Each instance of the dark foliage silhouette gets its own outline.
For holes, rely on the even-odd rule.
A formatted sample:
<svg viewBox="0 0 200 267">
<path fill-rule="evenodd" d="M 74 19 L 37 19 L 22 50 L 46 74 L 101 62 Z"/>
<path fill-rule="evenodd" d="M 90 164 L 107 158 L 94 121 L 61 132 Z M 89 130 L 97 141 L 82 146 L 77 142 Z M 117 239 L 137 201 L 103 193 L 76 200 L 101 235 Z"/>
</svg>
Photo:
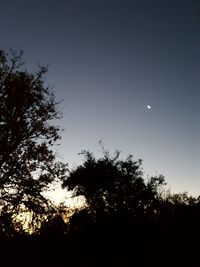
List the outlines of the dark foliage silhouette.
<svg viewBox="0 0 200 267">
<path fill-rule="evenodd" d="M 1 206 L 7 205 L 7 212 L 14 213 L 19 213 L 23 210 L 28 211 L 32 211 L 33 215 L 37 217 L 44 214 L 49 211 L 51 204 L 42 194 L 59 177 L 65 174 L 65 165 L 55 161 L 55 157 L 51 148 L 54 143 L 60 138 L 59 133 L 60 128 L 55 125 L 55 120 L 61 116 L 57 109 L 57 105 L 54 95 L 48 86 L 45 86 L 44 78 L 47 68 L 39 66 L 37 71 L 33 73 L 29 73 L 23 69 L 23 53 L 21 50 L 8 53 L 1 50 L 0 53 L 0 196 Z"/>
<path fill-rule="evenodd" d="M 131 216 L 137 218 L 145 216 L 145 214 L 152 215 L 158 212 L 160 195 L 158 189 L 164 185 L 164 176 L 152 177 L 145 183 L 141 166 L 142 160 L 134 161 L 130 155 L 126 160 L 119 160 L 120 153 L 118 151 L 112 158 L 106 151 L 101 159 L 96 159 L 89 151 L 84 151 L 85 160 L 82 166 L 78 166 L 75 170 L 71 171 L 70 174 L 64 182 L 63 180 L 63 187 L 65 187 L 69 190 L 73 190 L 75 196 L 83 195 L 86 199 L 88 207 L 98 216 L 112 215 Z"/>
<path fill-rule="evenodd" d="M 63 186 L 69 190 L 73 190 L 75 196 L 82 195 L 86 197 L 86 207 L 74 213 L 69 222 L 70 233 L 74 235 L 74 240 L 83 247 L 84 255 L 90 250 L 90 255 L 95 255 L 95 260 L 102 265 L 107 264 L 114 267 L 117 264 L 121 266 L 160 266 L 162 261 L 162 266 L 169 266 L 173 257 L 174 264 L 190 264 L 196 260 L 195 256 L 196 250 L 194 244 L 200 236 L 200 232 L 198 227 L 200 215 L 199 202 L 198 198 L 190 197 L 186 193 L 176 194 L 167 193 L 164 187 L 166 184 L 163 176 L 153 177 L 144 180 L 141 166 L 142 160 L 134 161 L 130 155 L 126 160 L 120 160 L 118 151 L 114 156 L 110 156 L 106 151 L 102 158 L 96 159 L 89 151 L 84 151 L 85 159 L 83 164 L 70 172 L 68 177 L 63 182 Z"/>
</svg>

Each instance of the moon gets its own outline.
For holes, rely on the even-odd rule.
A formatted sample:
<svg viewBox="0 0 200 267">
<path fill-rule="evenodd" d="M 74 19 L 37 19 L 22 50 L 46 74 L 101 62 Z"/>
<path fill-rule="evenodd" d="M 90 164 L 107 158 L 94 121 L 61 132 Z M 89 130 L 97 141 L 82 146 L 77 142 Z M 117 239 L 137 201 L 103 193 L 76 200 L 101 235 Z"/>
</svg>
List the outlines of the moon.
<svg viewBox="0 0 200 267">
<path fill-rule="evenodd" d="M 147 109 L 151 109 L 151 106 L 149 105 L 147 105 Z"/>
</svg>

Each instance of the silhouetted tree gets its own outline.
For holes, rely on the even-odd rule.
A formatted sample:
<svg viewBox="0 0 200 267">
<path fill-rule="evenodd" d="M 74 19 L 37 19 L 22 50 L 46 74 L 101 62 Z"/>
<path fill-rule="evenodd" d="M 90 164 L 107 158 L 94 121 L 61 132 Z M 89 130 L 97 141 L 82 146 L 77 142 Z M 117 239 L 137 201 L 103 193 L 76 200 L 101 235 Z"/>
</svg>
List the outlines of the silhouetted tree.
<svg viewBox="0 0 200 267">
<path fill-rule="evenodd" d="M 153 177 L 146 182 L 143 177 L 143 173 L 141 167 L 142 160 L 134 161 L 130 155 L 126 160 L 120 160 L 119 157 L 120 153 L 118 151 L 112 158 L 106 151 L 102 158 L 96 159 L 93 154 L 87 151 L 84 151 L 85 159 L 83 165 L 79 166 L 74 170 L 72 170 L 67 178 L 63 183 L 63 187 L 65 187 L 69 190 L 73 190 L 75 196 L 83 195 L 86 199 L 88 207 L 97 215 L 125 215 L 139 217 L 149 213 L 153 214 L 157 212 L 159 200 L 160 197 L 158 188 L 164 184 L 164 176 Z"/>
<path fill-rule="evenodd" d="M 47 68 L 39 66 L 36 72 L 30 73 L 23 69 L 23 51 L 11 51 L 7 53 L 1 49 L 0 54 L 0 206 L 9 205 L 9 212 L 20 212 L 20 210 L 27 210 L 39 214 L 43 214 L 49 210 L 50 202 L 44 197 L 43 192 L 57 179 L 64 175 L 66 170 L 66 166 L 60 162 L 56 162 L 54 154 L 51 147 L 60 137 L 59 133 L 60 128 L 55 125 L 55 120 L 60 118 L 61 116 L 57 109 L 57 103 L 54 96 L 49 87 L 45 85 L 44 78 Z"/>
<path fill-rule="evenodd" d="M 153 246 L 150 254 L 158 249 L 157 243 L 160 239 L 158 238 L 160 231 L 158 226 L 158 219 L 162 210 L 162 189 L 165 184 L 164 176 L 152 177 L 145 180 L 142 168 L 142 160 L 133 160 L 132 155 L 124 160 L 119 159 L 121 153 L 117 152 L 112 156 L 104 150 L 103 156 L 99 158 L 95 158 L 93 154 L 85 150 L 83 153 L 85 157 L 83 164 L 72 170 L 63 182 L 63 187 L 73 191 L 74 196 L 84 196 L 86 200 L 86 206 L 79 211 L 73 214 L 69 222 L 69 228 L 77 244 L 80 244 L 85 256 L 89 252 L 89 257 L 93 256 L 102 265 L 106 263 L 111 266 L 117 265 L 128 266 L 133 266 L 139 259 L 139 265 L 144 266 L 148 263 L 146 256 L 150 250 L 150 246 Z"/>
</svg>

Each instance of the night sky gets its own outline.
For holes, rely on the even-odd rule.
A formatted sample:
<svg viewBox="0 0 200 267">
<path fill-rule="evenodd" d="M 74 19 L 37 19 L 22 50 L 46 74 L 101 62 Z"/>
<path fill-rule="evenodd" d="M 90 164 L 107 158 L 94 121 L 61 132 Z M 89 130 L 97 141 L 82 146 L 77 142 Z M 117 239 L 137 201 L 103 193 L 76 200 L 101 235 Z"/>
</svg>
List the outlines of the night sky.
<svg viewBox="0 0 200 267">
<path fill-rule="evenodd" d="M 97 156 L 101 156 L 101 147 L 97 144 L 101 139 L 106 149 L 112 153 L 117 149 L 122 151 L 121 155 L 124 159 L 129 154 L 133 154 L 134 159 L 142 158 L 145 175 L 153 175 L 164 174 L 172 192 L 188 191 L 191 195 L 200 195 L 200 89 L 200 12 L 197 0 L 140 0 L 134 1 L 118 0 L 47 0 L 0 0 L 1 49 L 20 48 L 25 51 L 26 68 L 31 71 L 36 69 L 38 63 L 49 66 L 49 71 L 46 77 L 47 82 L 54 87 L 55 94 L 58 100 L 62 100 L 61 108 L 64 116 L 59 123 L 65 130 L 62 134 L 61 144 L 55 149 L 59 154 L 59 159 L 69 163 L 70 167 L 75 166 L 82 161 L 82 157 L 77 154 L 87 148 Z M 147 110 L 147 104 L 153 108 Z"/>
</svg>

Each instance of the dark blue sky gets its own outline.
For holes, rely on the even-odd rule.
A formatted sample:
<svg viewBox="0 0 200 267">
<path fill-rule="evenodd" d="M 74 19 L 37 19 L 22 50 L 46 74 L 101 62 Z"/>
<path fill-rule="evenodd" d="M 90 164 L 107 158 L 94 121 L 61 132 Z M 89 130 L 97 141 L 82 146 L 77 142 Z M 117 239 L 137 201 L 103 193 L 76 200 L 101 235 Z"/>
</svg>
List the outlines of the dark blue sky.
<svg viewBox="0 0 200 267">
<path fill-rule="evenodd" d="M 1 0 L 1 14 L 0 18 L 1 36 L 1 47 L 5 49 L 14 48 L 21 48 L 25 51 L 26 67 L 30 70 L 35 70 L 37 62 L 45 65 L 49 64 L 49 71 L 46 79 L 54 88 L 57 98 L 63 100 L 62 104 L 64 117 L 61 123 L 66 130 L 63 134 L 61 145 L 58 149 L 61 158 L 72 166 L 81 162 L 81 157 L 77 155 L 82 149 L 88 149 L 99 155 L 101 150 L 97 143 L 101 138 L 106 148 L 112 152 L 116 149 L 122 150 L 122 157 L 133 154 L 135 159 L 142 158 L 145 172 L 150 175 L 164 174 L 172 192 L 187 191 L 192 194 L 200 194 L 200 93 L 200 19 L 198 15 L 198 0 L 140 0 L 134 1 L 118 0 L 70 0 L 43 1 L 33 0 Z M 150 111 L 145 108 L 149 104 L 153 107 Z"/>
</svg>

